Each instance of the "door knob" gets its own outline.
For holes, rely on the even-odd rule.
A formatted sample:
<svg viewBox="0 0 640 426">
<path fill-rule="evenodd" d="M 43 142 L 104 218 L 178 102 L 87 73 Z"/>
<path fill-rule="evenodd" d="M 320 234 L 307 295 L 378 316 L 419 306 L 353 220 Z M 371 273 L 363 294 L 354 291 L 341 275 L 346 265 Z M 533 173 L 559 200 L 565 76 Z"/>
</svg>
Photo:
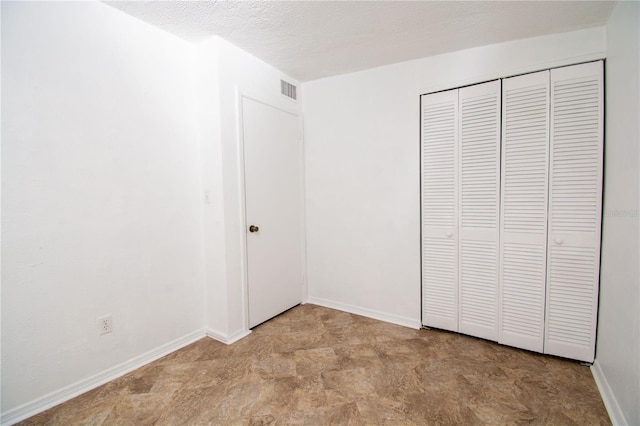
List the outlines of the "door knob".
<svg viewBox="0 0 640 426">
<path fill-rule="evenodd" d="M 254 233 L 259 231 L 259 227 L 254 225 L 250 225 L 249 230 L 250 232 Z"/>
<path fill-rule="evenodd" d="M 555 243 L 559 245 L 562 245 L 564 243 L 563 239 L 559 238 L 555 238 Z"/>
<path fill-rule="evenodd" d="M 446 236 L 450 238 L 451 236 L 452 238 L 453 234 L 452 232 L 448 232 L 447 231 Z"/>
</svg>

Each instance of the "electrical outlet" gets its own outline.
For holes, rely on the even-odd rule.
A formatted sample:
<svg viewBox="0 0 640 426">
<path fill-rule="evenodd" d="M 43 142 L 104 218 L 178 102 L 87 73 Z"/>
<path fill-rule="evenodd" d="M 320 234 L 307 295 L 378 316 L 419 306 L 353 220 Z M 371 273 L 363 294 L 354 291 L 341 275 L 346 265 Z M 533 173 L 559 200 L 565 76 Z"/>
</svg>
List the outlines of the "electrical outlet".
<svg viewBox="0 0 640 426">
<path fill-rule="evenodd" d="M 112 316 L 113 315 L 109 314 L 98 318 L 98 325 L 100 333 L 100 335 L 101 335 L 113 332 Z"/>
</svg>

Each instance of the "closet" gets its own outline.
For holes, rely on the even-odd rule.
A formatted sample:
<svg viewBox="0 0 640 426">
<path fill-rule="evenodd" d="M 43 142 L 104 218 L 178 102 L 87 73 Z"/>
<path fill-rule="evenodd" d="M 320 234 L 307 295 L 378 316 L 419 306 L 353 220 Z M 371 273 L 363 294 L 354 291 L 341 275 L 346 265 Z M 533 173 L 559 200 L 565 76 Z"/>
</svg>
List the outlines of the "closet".
<svg viewBox="0 0 640 426">
<path fill-rule="evenodd" d="M 594 357 L 599 275 L 603 138 L 603 62 L 589 63 L 553 69 L 421 96 L 422 321 L 424 325 L 463 333 L 530 350 L 591 362 Z"/>
</svg>

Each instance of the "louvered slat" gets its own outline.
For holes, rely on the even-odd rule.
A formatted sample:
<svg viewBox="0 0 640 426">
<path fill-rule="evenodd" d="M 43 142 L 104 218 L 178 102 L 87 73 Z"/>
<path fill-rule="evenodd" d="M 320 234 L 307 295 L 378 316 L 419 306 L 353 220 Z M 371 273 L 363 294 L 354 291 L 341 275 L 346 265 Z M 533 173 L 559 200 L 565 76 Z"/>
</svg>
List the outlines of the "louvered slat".
<svg viewBox="0 0 640 426">
<path fill-rule="evenodd" d="M 591 328 L 594 310 L 593 288 L 592 284 L 595 280 L 594 271 L 595 254 L 593 249 L 578 247 L 555 245 L 551 247 L 548 261 L 549 267 L 549 280 L 546 339 L 547 346 L 555 342 L 583 347 L 591 347 L 592 339 L 592 332 Z M 564 355 L 559 352 L 555 355 Z"/>
<path fill-rule="evenodd" d="M 442 238 L 424 237 L 423 242 L 423 309 L 426 320 L 425 325 L 448 329 L 453 328 L 447 325 L 455 322 L 457 311 L 456 289 L 457 285 L 456 272 L 457 268 L 456 259 L 456 248 L 455 241 L 447 237 Z"/>
<path fill-rule="evenodd" d="M 460 266 L 460 283 L 461 287 L 460 298 L 460 331 L 464 333 L 497 341 L 497 301 L 498 297 L 497 290 L 497 241 L 490 241 L 486 242 L 461 239 Z"/>
<path fill-rule="evenodd" d="M 457 198 L 457 155 L 458 133 L 457 129 L 458 115 L 458 90 L 421 96 L 422 114 L 421 123 L 422 199 L 422 319 L 424 325 L 455 331 L 458 331 L 458 270 L 457 223 L 458 219 Z"/>
<path fill-rule="evenodd" d="M 539 244 L 508 243 L 503 245 L 502 274 L 502 332 L 507 338 L 503 343 L 518 346 L 516 336 L 520 336 L 525 341 L 542 342 L 544 326 L 544 318 L 545 252 L 544 247 Z M 530 347 L 526 349 L 537 350 Z"/>
<path fill-rule="evenodd" d="M 541 352 L 544 341 L 544 317 L 547 221 L 547 185 L 549 134 L 549 71 L 503 79 L 502 120 L 502 166 L 501 193 L 500 274 L 501 291 L 500 298 L 500 320 L 499 341 L 505 344 Z"/>
<path fill-rule="evenodd" d="M 545 353 L 591 362 L 594 358 L 598 289 L 601 213 L 603 133 L 603 74 L 602 61 L 551 70 L 551 136 L 549 228 L 545 344 Z"/>
<path fill-rule="evenodd" d="M 460 266 L 459 275 L 460 285 L 459 326 L 460 332 L 497 341 L 498 334 L 498 241 L 500 158 L 500 115 L 501 85 L 499 80 L 487 83 L 466 87 L 459 90 L 459 118 L 460 216 L 459 228 L 460 232 Z"/>
<path fill-rule="evenodd" d="M 512 89 L 505 93 L 504 138 L 505 142 L 504 157 L 505 201 L 503 205 L 503 222 L 505 231 L 510 232 L 543 233 L 546 226 L 546 202 L 540 202 L 546 196 L 547 178 L 548 134 L 548 84 L 540 82 L 528 87 Z M 531 77 L 527 75 L 515 79 Z"/>
</svg>

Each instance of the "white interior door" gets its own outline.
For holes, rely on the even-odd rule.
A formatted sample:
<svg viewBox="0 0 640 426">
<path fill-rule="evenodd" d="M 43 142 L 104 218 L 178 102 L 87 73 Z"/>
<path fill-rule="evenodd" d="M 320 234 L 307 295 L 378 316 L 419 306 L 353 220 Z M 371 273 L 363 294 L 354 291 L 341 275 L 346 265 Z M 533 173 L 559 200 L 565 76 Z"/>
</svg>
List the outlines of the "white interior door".
<svg viewBox="0 0 640 426">
<path fill-rule="evenodd" d="M 459 89 L 459 156 L 460 208 L 459 236 L 460 240 L 459 261 L 460 300 L 459 307 L 459 332 L 492 340 L 498 341 L 498 305 L 499 237 L 500 145 L 501 82 L 497 80 Z"/>
<path fill-rule="evenodd" d="M 551 70 L 551 130 L 549 224 L 545 353 L 591 362 L 594 358 L 598 297 L 602 195 L 603 127 L 603 65 L 601 61 Z"/>
<path fill-rule="evenodd" d="M 244 150 L 247 260 L 248 300 L 249 308 L 249 326 L 253 327 L 302 302 L 303 277 L 302 266 L 302 222 L 299 116 L 243 96 L 242 103 L 242 120 Z"/>
<path fill-rule="evenodd" d="M 458 89 L 421 96 L 422 112 L 421 147 L 422 179 L 422 321 L 425 325 L 458 332 L 458 265 L 457 224 L 458 220 L 457 189 L 457 164 L 458 134 L 457 130 L 458 110 Z"/>
</svg>

